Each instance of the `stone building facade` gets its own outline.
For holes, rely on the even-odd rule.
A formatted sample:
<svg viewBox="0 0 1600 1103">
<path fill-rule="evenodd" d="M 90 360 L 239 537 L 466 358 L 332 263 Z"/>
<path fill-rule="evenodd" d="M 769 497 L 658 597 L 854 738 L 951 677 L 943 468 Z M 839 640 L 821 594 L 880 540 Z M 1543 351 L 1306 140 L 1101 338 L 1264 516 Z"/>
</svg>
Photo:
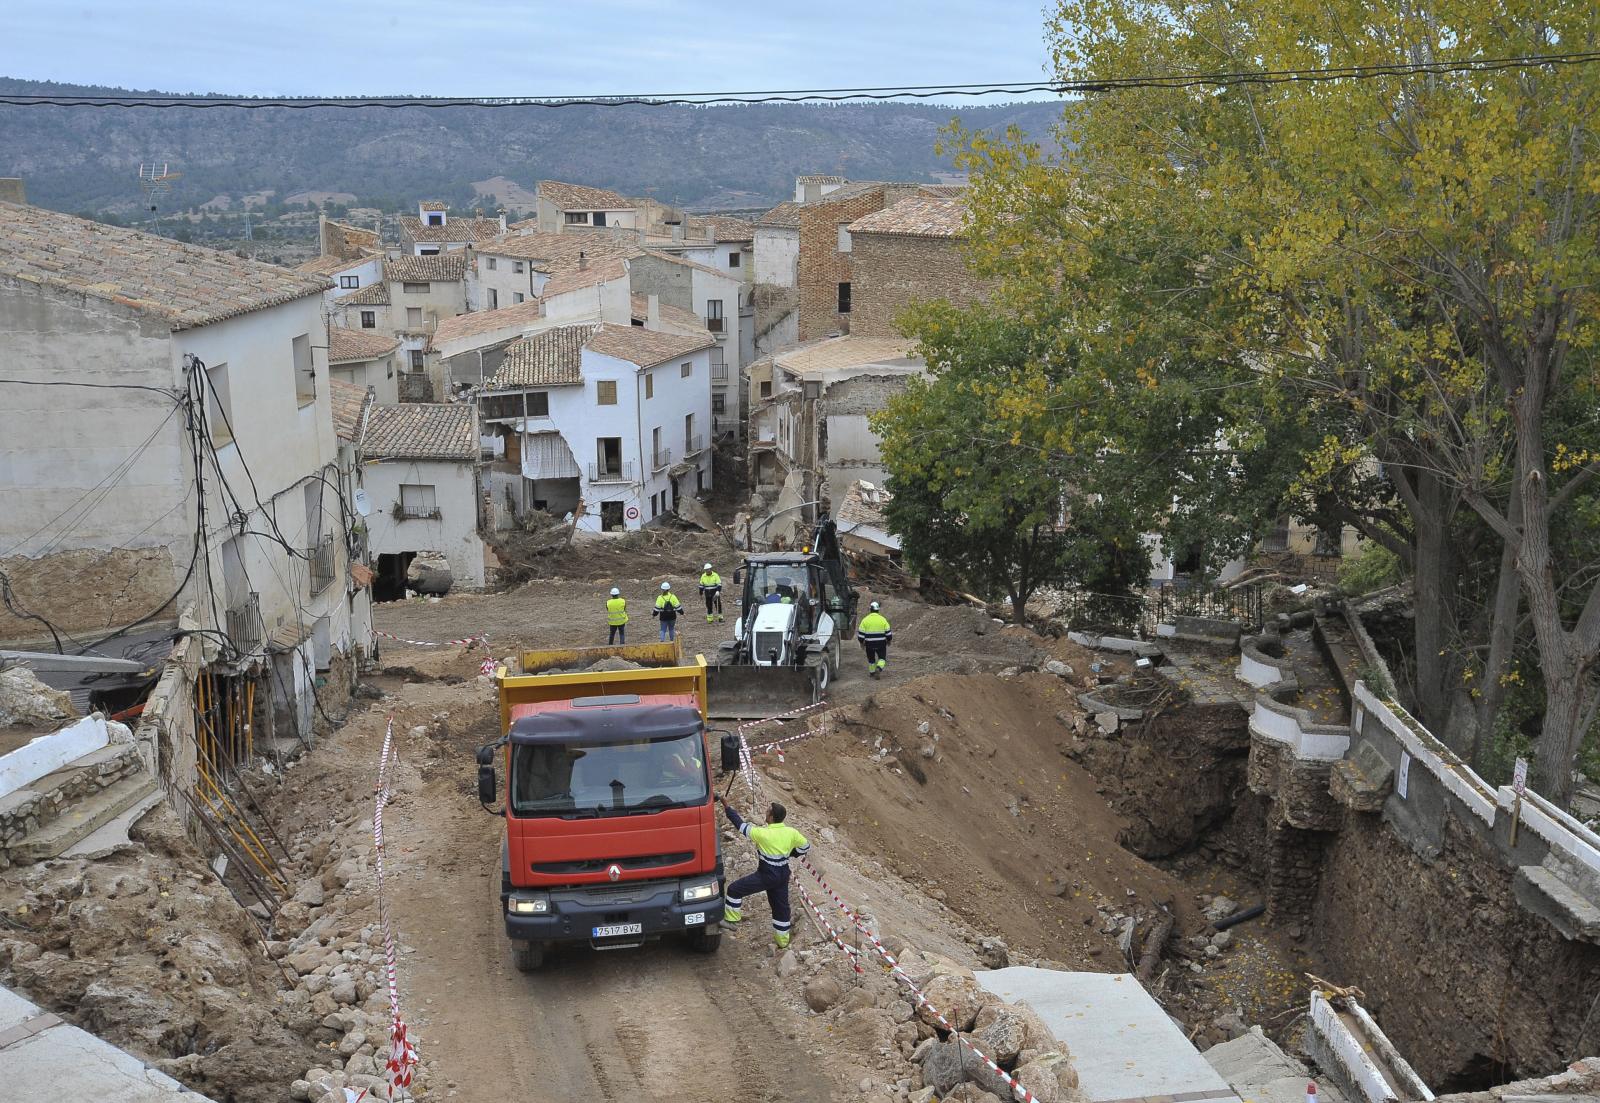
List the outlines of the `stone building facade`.
<svg viewBox="0 0 1600 1103">
<path fill-rule="evenodd" d="M 833 335 L 851 333 L 855 293 L 853 247 L 849 226 L 856 220 L 882 210 L 887 205 L 916 192 L 918 186 L 865 182 L 849 184 L 799 208 L 798 289 L 798 341 L 807 342 Z"/>
<path fill-rule="evenodd" d="M 898 336 L 897 320 L 913 302 L 944 299 L 962 307 L 986 297 L 992 285 L 973 276 L 961 252 L 964 239 L 962 206 L 957 200 L 915 195 L 858 220 L 850 225 L 853 310 L 850 319 L 850 332 L 863 336 Z"/>
</svg>

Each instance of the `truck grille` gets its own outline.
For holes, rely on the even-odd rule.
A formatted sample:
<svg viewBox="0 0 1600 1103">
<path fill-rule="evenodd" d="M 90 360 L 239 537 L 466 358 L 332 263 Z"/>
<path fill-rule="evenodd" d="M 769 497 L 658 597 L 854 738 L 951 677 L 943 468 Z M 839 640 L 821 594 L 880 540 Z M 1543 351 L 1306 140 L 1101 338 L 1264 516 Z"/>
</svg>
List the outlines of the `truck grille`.
<svg viewBox="0 0 1600 1103">
<path fill-rule="evenodd" d="M 693 852 L 674 853 L 640 856 L 618 859 L 599 859 L 543 863 L 533 863 L 531 867 L 534 873 L 561 875 L 603 873 L 613 864 L 626 871 L 660 868 L 679 864 L 692 860 Z"/>
</svg>

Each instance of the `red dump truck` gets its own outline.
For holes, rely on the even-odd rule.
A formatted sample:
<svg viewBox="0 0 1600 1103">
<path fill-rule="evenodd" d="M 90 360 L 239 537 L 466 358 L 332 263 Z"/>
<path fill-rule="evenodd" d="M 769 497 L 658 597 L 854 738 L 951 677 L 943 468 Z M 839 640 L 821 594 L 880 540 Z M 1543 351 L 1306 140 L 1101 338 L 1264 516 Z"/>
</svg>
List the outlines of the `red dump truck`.
<svg viewBox="0 0 1600 1103">
<path fill-rule="evenodd" d="M 706 727 L 707 675 L 703 657 L 685 664 L 675 643 L 523 652 L 519 672 L 496 671 L 502 737 L 477 751 L 479 799 L 488 808 L 497 803 L 497 757 L 506 777 L 501 893 L 503 915 L 519 971 L 537 970 L 548 950 L 565 943 L 601 950 L 633 947 L 664 936 L 683 936 L 693 949 L 710 954 L 719 947 L 724 885 L 717 810 L 710 774 L 712 735 Z M 736 764 L 737 745 L 718 742 L 715 748 L 725 769 Z M 592 670 L 597 665 L 631 668 Z"/>
</svg>

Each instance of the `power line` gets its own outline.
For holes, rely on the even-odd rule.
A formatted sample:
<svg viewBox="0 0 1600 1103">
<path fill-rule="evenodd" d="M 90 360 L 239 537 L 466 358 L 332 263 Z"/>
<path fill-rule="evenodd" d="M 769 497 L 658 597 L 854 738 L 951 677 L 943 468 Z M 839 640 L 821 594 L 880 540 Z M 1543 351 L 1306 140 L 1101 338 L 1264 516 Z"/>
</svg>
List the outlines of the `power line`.
<svg viewBox="0 0 1600 1103">
<path fill-rule="evenodd" d="M 1600 60 L 1600 50 L 1425 62 L 1387 63 L 1278 70 L 1191 71 L 1076 80 L 718 92 L 636 93 L 599 96 L 394 96 L 270 97 L 194 95 L 136 95 L 2 94 L 0 105 L 113 108 L 266 109 L 387 109 L 628 107 L 701 106 L 705 105 L 864 101 L 1035 94 L 1084 95 L 1139 88 L 1231 87 L 1236 85 L 1334 81 L 1401 76 L 1488 73 L 1507 70 L 1592 64 Z"/>
</svg>

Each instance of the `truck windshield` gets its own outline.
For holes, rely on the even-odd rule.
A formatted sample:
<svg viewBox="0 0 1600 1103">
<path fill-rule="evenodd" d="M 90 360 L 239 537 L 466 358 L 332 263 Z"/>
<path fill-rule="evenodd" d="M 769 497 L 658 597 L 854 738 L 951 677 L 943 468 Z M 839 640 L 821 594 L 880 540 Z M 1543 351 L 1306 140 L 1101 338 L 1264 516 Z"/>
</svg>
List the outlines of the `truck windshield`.
<svg viewBox="0 0 1600 1103">
<path fill-rule="evenodd" d="M 511 769 L 510 794 L 514 816 L 602 816 L 639 814 L 705 803 L 709 793 L 701 736 L 696 733 L 682 736 L 598 744 L 535 744 L 514 746 Z"/>
</svg>

